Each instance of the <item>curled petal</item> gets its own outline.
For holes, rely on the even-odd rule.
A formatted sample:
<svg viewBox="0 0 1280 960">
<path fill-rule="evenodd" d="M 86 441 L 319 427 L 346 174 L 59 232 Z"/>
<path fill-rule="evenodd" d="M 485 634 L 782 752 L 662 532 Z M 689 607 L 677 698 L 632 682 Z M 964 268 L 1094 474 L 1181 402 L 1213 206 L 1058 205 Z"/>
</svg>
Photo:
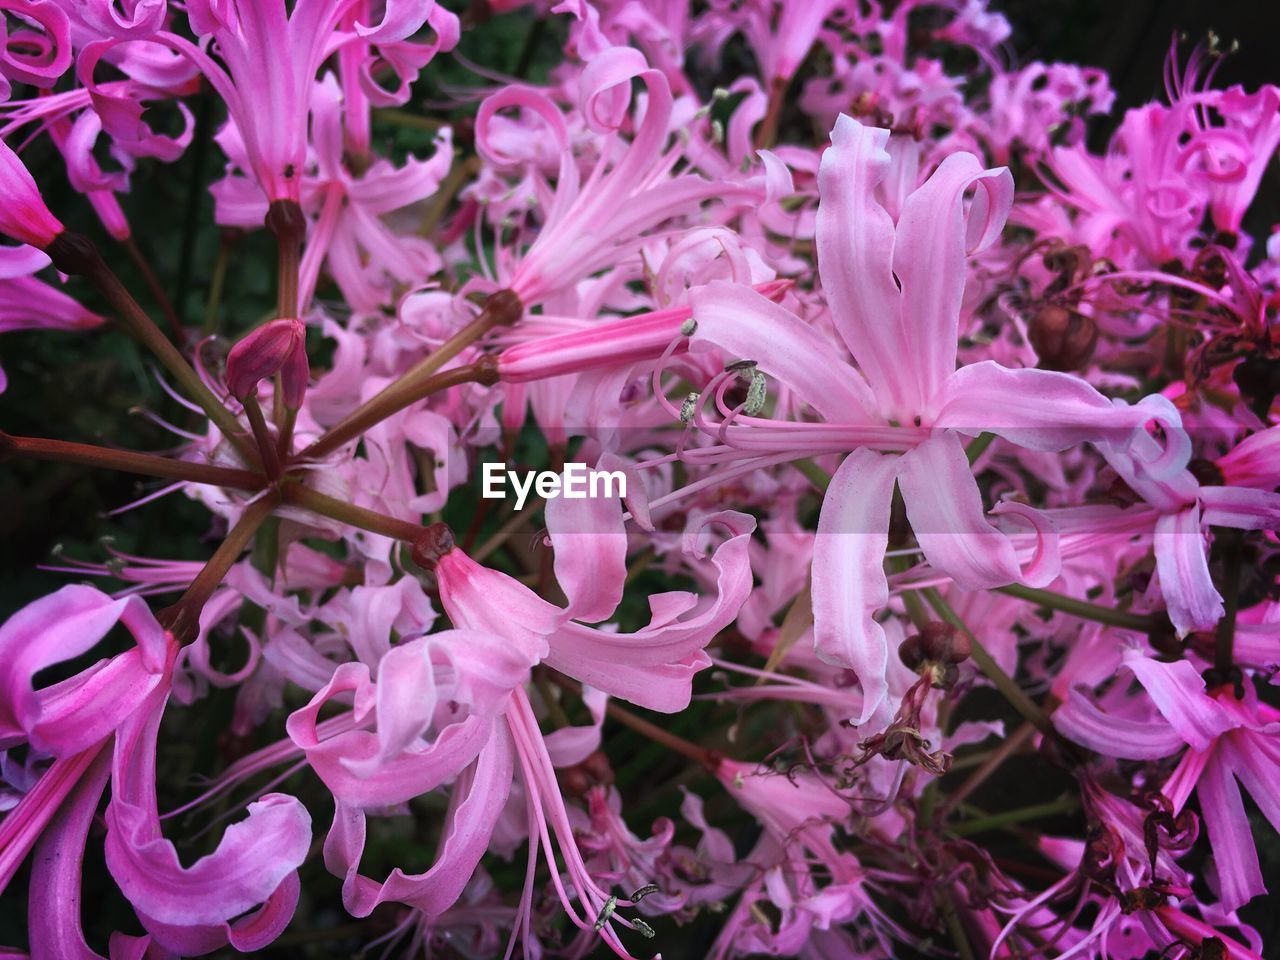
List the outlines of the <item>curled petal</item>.
<svg viewBox="0 0 1280 960">
<path fill-rule="evenodd" d="M 1168 663 L 1155 661 L 1136 651 L 1131 651 L 1125 656 L 1124 664 L 1144 688 L 1158 710 L 1193 749 L 1203 751 L 1212 746 L 1219 736 L 1232 727 L 1231 719 L 1219 704 L 1205 693 L 1205 682 L 1193 665 L 1185 660 Z"/>
<path fill-rule="evenodd" d="M 991 514 L 998 516 L 1015 516 L 1027 522 L 1031 527 L 1036 537 L 1034 550 L 1031 557 L 1022 568 L 1021 582 L 1032 587 L 1043 587 L 1055 580 L 1061 571 L 1060 537 L 1056 524 L 1046 513 L 1015 500 L 1005 500 L 993 507 Z"/>
<path fill-rule="evenodd" d="M 1109 441 L 1122 445 L 1150 419 L 1143 407 L 1117 407 L 1081 378 L 1069 374 L 1036 369 L 1011 369 L 991 361 L 982 361 L 956 370 L 944 383 L 934 399 L 936 412 L 933 421 L 934 428 L 951 428 L 972 437 L 987 431 L 1027 449 L 1056 452 L 1086 441 Z"/>
<path fill-rule="evenodd" d="M 868 422 L 874 415 L 876 401 L 862 377 L 816 329 L 748 286 L 717 281 L 692 291 L 690 300 L 698 326 L 693 339 L 717 345 L 734 359 L 756 360 L 759 369 L 786 385 L 831 423 Z"/>
<path fill-rule="evenodd" d="M 156 737 L 167 696 L 158 690 L 147 709 L 137 711 L 117 733 L 113 763 L 112 798 L 107 810 L 106 862 L 113 877 L 140 915 L 163 924 L 190 927 L 224 924 L 270 899 L 304 861 L 311 841 L 311 819 L 305 807 L 295 798 L 279 794 L 267 794 L 248 806 L 248 818 L 228 827 L 214 852 L 183 868 L 173 844 L 163 837 L 156 804 L 155 755 Z"/>
<path fill-rule="evenodd" d="M 488 847 L 492 833 L 505 806 L 511 788 L 514 758 L 510 735 L 501 726 L 495 728 L 493 737 L 454 785 L 448 820 L 437 857 L 430 869 L 420 875 L 408 875 L 397 867 L 381 885 L 357 872 L 365 841 L 365 816 L 362 810 L 338 804 L 334 824 L 325 844 L 325 866 L 343 879 L 343 904 L 356 917 L 368 916 L 378 904 L 389 901 L 406 903 L 433 917 L 440 915 L 457 901 Z"/>
<path fill-rule="evenodd" d="M 623 521 L 622 501 L 616 496 L 588 496 L 579 500 L 562 496 L 549 499 L 544 512 L 554 552 L 555 575 L 569 602 L 564 617 L 590 622 L 598 622 L 611 616 L 621 601 L 626 574 L 627 539 Z M 607 455 L 600 459 L 596 469 L 603 471 L 612 469 L 613 459 Z"/>
<path fill-rule="evenodd" d="M 73 52 L 69 19 L 60 5 L 52 0 L 0 0 L 0 18 L 6 10 L 21 16 L 19 23 L 24 28 L 11 33 L 0 22 L 0 86 L 7 79 L 29 84 L 42 89 L 49 89 L 72 66 Z M 30 28 L 31 24 L 40 27 L 40 33 Z"/>
<path fill-rule="evenodd" d="M 10 745 L 29 739 L 40 748 L 59 756 L 72 756 L 101 741 L 135 711 L 158 685 L 169 664 L 174 645 L 139 597 L 115 599 L 90 586 L 70 585 L 21 609 L 0 628 L 0 745 Z M 116 623 L 123 623 L 137 640 L 138 646 L 38 692 L 32 688 L 33 677 L 43 668 L 77 657 L 93 648 Z"/>
<path fill-rule="evenodd" d="M 167 0 L 127 0 L 119 4 L 114 0 L 80 0 L 76 5 L 77 14 L 88 26 L 104 36 L 132 39 L 142 39 L 164 28 L 167 11 Z"/>
<path fill-rule="evenodd" d="M 1069 739 L 1106 756 L 1136 760 L 1154 760 L 1170 756 L 1186 746 L 1182 736 L 1165 720 L 1139 721 L 1126 718 L 1119 719 L 1101 710 L 1078 690 L 1071 690 L 1066 702 L 1053 713 L 1053 721 L 1056 728 Z"/>
<path fill-rule="evenodd" d="M 703 518 L 702 524 L 723 524 L 729 528 L 730 538 L 719 545 L 710 559 L 715 572 L 715 592 L 708 598 L 678 591 L 650 597 L 651 619 L 649 625 L 632 633 L 612 632 L 568 622 L 551 633 L 545 663 L 598 689 L 641 706 L 665 712 L 676 712 L 689 704 L 692 676 L 711 663 L 702 649 L 735 618 L 751 591 L 752 579 L 748 548 L 755 522 L 748 515 L 728 511 Z"/>
<path fill-rule="evenodd" d="M 1212 630 L 1224 612 L 1222 598 L 1214 586 L 1208 565 L 1207 548 L 1201 524 L 1199 504 L 1178 512 L 1160 516 L 1156 523 L 1153 546 L 1160 583 L 1170 618 L 1180 637 L 1198 630 Z"/>
</svg>

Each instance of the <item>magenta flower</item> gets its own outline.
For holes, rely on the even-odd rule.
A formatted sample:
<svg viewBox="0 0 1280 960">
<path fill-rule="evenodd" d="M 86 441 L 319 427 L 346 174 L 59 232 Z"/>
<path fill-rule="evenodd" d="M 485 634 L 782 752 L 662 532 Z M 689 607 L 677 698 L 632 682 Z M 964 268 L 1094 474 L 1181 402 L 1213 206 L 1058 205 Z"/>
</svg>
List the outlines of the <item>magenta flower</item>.
<svg viewBox="0 0 1280 960">
<path fill-rule="evenodd" d="M 230 3 L 196 0 L 187 7 L 193 33 L 214 40 L 220 64 L 203 49 L 174 34 L 163 32 L 156 36 L 195 63 L 226 104 L 231 119 L 243 139 L 250 168 L 269 201 L 300 200 L 301 179 L 305 170 L 308 120 L 312 89 L 322 63 L 344 44 L 360 39 L 366 42 L 403 40 L 429 19 L 436 3 L 390 2 L 382 22 L 367 26 L 357 23 L 352 34 L 338 29 L 355 0 L 332 3 L 308 0 L 288 10 L 283 0 L 240 0 Z"/>
<path fill-rule="evenodd" d="M 298 892 L 296 871 L 310 843 L 310 816 L 294 798 L 270 793 L 250 806 L 249 819 L 228 828 L 217 850 L 190 867 L 182 867 L 172 844 L 162 836 L 156 803 L 155 747 L 179 647 L 137 596 L 116 600 L 90 587 L 69 586 L 19 611 L 0 628 L 0 649 L 5 669 L 0 681 L 0 746 L 24 742 L 54 758 L 53 765 L 0 824 L 0 887 L 5 885 L 37 839 L 64 854 L 54 869 L 39 869 L 31 892 L 33 929 L 63 950 L 79 940 L 79 918 L 67 912 L 67 904 L 78 903 L 78 871 L 73 867 L 82 854 L 87 826 L 109 774 L 113 795 L 107 809 L 106 856 L 109 870 L 155 941 L 168 949 L 187 954 L 208 952 L 234 940 L 261 945 L 275 938 L 291 916 Z M 34 690 L 31 679 L 44 667 L 88 653 L 117 622 L 126 627 L 138 645 L 50 687 Z M 259 904 L 264 905 L 253 918 L 235 920 Z"/>
<path fill-rule="evenodd" d="M 1272 825 L 1280 831 L 1280 807 L 1274 802 L 1276 781 L 1280 774 L 1280 713 L 1260 702 L 1250 683 L 1243 699 L 1236 699 L 1228 686 L 1207 692 L 1204 681 L 1189 661 L 1161 663 L 1130 650 L 1122 663 L 1140 684 L 1146 696 L 1118 703 L 1115 710 L 1103 710 L 1077 690 L 1054 716 L 1055 724 L 1066 736 L 1104 755 L 1128 759 L 1159 759 L 1189 747 L 1163 789 L 1177 814 L 1195 790 L 1217 864 L 1218 890 L 1223 908 L 1231 912 L 1266 891 L 1249 825 L 1236 781 L 1243 784 Z"/>
<path fill-rule="evenodd" d="M 1280 87 L 1213 89 L 1226 50 L 1216 38 L 1165 65 L 1166 97 L 1116 116 L 1110 78 L 1089 66 L 1027 59 L 1019 25 L 985 0 L 475 0 L 0 0 L 0 326 L 13 374 L 0 441 L 10 559 L 75 584 L 30 602 L 0 626 L 0 928 L 26 927 L 3 957 L 133 960 L 277 952 L 305 941 L 367 956 L 706 957 L 1261 960 L 1275 951 L 1247 921 L 1263 914 L 1280 805 L 1280 484 L 1280 224 L 1268 233 L 1267 176 L 1280 141 Z M 103 499 L 88 525 L 49 509 Z M 114 427 L 104 405 L 122 397 L 138 422 Z M 162 172 L 190 146 L 197 149 L 174 184 Z M 32 332 L 97 328 L 94 339 Z M 226 162 L 209 170 L 209 134 Z M 58 218 L 40 196 L 59 187 Z"/>
<path fill-rule="evenodd" d="M 534 666 L 542 662 L 605 693 L 616 694 L 653 709 L 674 711 L 689 703 L 692 674 L 710 664 L 701 648 L 735 615 L 751 583 L 745 548 L 751 527 L 742 515 L 725 514 L 707 521 L 727 525 L 732 535 L 711 557 L 720 575 L 717 596 L 700 606 L 693 594 L 668 594 L 653 599 L 654 623 L 631 635 L 590 628 L 575 620 L 600 621 L 612 614 L 622 594 L 626 544 L 618 502 L 587 500 L 580 515 L 563 500 L 552 500 L 547 509 L 557 578 L 570 603 L 564 609 L 548 603 L 516 580 L 475 563 L 445 536 L 419 545 L 420 555 L 435 569 L 443 605 L 456 629 L 399 645 L 380 657 L 376 683 L 365 664 L 343 664 L 307 707 L 290 717 L 289 732 L 340 804 L 326 847 L 329 868 L 344 877 L 344 900 L 353 914 L 365 916 L 379 903 L 394 899 L 435 917 L 454 904 L 486 848 L 517 774 L 529 806 L 531 857 L 536 855 L 539 840 L 550 863 L 563 856 L 578 902 L 591 911 L 584 917 L 563 891 L 560 896 L 572 921 L 590 930 L 609 896 L 591 876 L 574 837 L 553 771 L 553 753 L 566 763 L 578 763 L 588 751 L 568 729 L 543 737 L 524 687 Z M 426 873 L 411 876 L 397 869 L 383 884 L 359 875 L 366 810 L 400 802 L 453 782 L 453 812 L 440 856 Z M 341 694 L 354 696 L 354 711 L 335 733 L 323 734 L 318 718 L 321 707 Z M 607 924 L 601 935 L 620 955 L 629 956 Z M 527 916 L 532 889 L 526 886 L 521 911 Z M 361 729 L 376 716 L 377 733 Z"/>
<path fill-rule="evenodd" d="M 47 208 L 30 173 L 22 162 L 6 143 L 0 140 L 0 201 L 0 233 L 17 241 L 43 249 L 47 248 L 63 230 L 63 226 Z"/>
</svg>

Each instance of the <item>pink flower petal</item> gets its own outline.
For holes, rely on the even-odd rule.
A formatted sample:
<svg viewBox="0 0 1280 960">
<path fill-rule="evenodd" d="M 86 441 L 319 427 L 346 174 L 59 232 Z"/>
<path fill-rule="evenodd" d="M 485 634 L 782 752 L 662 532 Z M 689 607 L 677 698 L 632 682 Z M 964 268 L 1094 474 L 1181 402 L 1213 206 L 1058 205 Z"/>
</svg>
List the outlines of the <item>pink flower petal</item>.
<svg viewBox="0 0 1280 960">
<path fill-rule="evenodd" d="M 886 676 L 888 657 L 886 636 L 873 614 L 888 604 L 888 585 L 883 566 L 888 541 L 889 515 L 899 459 L 860 449 L 847 456 L 832 477 L 824 498 L 814 542 L 812 576 L 815 652 L 823 661 L 854 670 L 862 686 L 863 704 L 857 723 L 865 723 L 879 709 L 888 691 Z"/>
<path fill-rule="evenodd" d="M 1007 537 L 988 522 L 984 513 L 980 494 L 958 436 L 952 433 L 935 435 L 902 457 L 898 477 L 909 522 L 928 561 L 966 590 L 986 589 L 1020 581 L 1021 572 L 1013 546 Z"/>
</svg>

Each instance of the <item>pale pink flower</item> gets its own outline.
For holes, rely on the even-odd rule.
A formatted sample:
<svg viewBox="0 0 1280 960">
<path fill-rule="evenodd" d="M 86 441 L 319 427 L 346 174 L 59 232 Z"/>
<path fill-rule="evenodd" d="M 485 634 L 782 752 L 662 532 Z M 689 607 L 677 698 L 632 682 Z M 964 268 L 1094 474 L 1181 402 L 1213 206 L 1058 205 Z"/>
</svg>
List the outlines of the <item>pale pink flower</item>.
<svg viewBox="0 0 1280 960">
<path fill-rule="evenodd" d="M 697 339 L 704 339 L 783 382 L 823 418 L 823 423 L 763 420 L 722 409 L 726 420 L 704 428 L 742 458 L 789 450 L 794 458 L 852 450 L 830 480 L 818 525 L 813 561 L 815 641 L 820 657 L 857 671 L 865 693 L 862 723 L 884 702 L 887 650 L 881 626 L 873 615 L 888 602 L 888 584 L 883 569 L 893 488 L 899 485 L 916 539 L 929 562 L 966 589 L 984 589 L 1018 581 L 1043 585 L 1055 575 L 1050 555 L 1038 550 L 1024 568 L 1010 538 L 987 521 L 960 436 L 990 432 L 1033 450 L 1058 451 L 1081 441 L 1131 436 L 1151 418 L 1178 420 L 1169 404 L 1129 406 L 1109 401 L 1081 379 L 1051 371 L 1006 368 L 987 360 L 955 370 L 957 331 L 965 282 L 966 257 L 997 240 L 1013 193 L 1008 170 L 984 170 L 972 154 L 951 154 L 925 183 L 904 197 L 896 223 L 880 197 L 890 194 L 888 134 L 842 116 L 822 161 L 817 236 L 823 284 L 835 327 L 857 364 L 856 370 L 818 330 L 746 288 L 716 282 L 692 294 Z M 1045 525 L 1017 504 L 997 508 L 1015 514 L 1045 535 Z M 965 193 L 980 188 L 966 206 Z"/>
</svg>

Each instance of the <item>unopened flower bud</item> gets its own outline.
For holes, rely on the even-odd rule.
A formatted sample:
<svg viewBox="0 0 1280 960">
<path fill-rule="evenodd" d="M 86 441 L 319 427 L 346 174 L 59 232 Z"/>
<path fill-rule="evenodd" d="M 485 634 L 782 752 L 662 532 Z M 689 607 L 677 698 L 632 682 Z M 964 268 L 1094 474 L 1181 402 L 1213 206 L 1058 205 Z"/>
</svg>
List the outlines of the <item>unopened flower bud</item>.
<svg viewBox="0 0 1280 960">
<path fill-rule="evenodd" d="M 309 376 L 309 366 L 306 350 L 304 325 L 298 319 L 282 318 L 264 324 L 240 340 L 231 350 L 226 363 L 227 387 L 236 399 L 243 401 L 253 394 L 261 381 L 280 373 L 282 398 L 287 409 L 295 410 L 301 408 Z"/>
<path fill-rule="evenodd" d="M 62 223 L 54 217 L 45 204 L 29 171 L 12 149 L 0 140 L 0 233 L 18 241 L 43 249 L 47 248 L 64 229 Z"/>
<path fill-rule="evenodd" d="M 433 570 L 439 561 L 454 548 L 456 543 L 452 530 L 445 523 L 437 522 L 427 526 L 414 544 L 411 553 L 411 558 L 414 563 L 425 570 Z"/>
<path fill-rule="evenodd" d="M 1029 340 L 1039 359 L 1039 366 L 1043 369 L 1063 372 L 1080 369 L 1087 364 L 1095 348 L 1098 336 L 1097 326 L 1091 318 L 1058 305 L 1050 304 L 1037 311 L 1029 326 Z"/>
</svg>

